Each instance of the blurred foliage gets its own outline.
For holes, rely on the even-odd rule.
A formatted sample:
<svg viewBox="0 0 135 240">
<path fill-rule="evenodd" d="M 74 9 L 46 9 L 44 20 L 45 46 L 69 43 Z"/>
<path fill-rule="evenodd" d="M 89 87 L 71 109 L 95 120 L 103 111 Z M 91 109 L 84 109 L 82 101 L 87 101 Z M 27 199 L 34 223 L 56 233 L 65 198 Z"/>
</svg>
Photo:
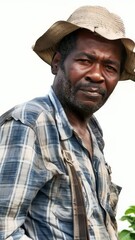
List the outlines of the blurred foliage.
<svg viewBox="0 0 135 240">
<path fill-rule="evenodd" d="M 123 229 L 123 230 L 119 232 L 118 239 L 121 240 L 135 240 L 135 206 L 133 206 L 135 205 L 131 206 L 126 210 L 124 214 L 121 218 L 120 220 L 123 221 L 127 221 L 129 225 L 128 224 L 128 229 Z"/>
</svg>

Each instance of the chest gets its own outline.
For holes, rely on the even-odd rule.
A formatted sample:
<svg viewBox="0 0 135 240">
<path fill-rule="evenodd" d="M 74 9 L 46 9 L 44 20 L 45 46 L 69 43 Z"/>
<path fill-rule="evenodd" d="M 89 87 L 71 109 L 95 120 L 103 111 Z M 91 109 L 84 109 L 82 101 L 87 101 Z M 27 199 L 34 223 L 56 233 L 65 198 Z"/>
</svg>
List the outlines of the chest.
<svg viewBox="0 0 135 240">
<path fill-rule="evenodd" d="M 93 143 L 90 131 L 87 130 L 86 132 L 81 132 L 81 131 L 78 133 L 76 133 L 76 137 L 80 140 L 82 144 L 87 150 L 89 153 L 91 159 L 93 155 Z"/>
</svg>

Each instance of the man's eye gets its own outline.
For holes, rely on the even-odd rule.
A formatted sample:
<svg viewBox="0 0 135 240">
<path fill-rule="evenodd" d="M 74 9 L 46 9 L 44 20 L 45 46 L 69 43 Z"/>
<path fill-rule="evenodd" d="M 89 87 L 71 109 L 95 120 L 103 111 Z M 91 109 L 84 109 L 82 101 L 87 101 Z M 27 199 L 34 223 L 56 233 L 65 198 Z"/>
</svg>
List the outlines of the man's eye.
<svg viewBox="0 0 135 240">
<path fill-rule="evenodd" d="M 117 69 L 114 67 L 110 65 L 106 65 L 106 69 L 113 72 L 117 72 Z"/>
<path fill-rule="evenodd" d="M 90 63 L 90 60 L 88 59 L 77 59 L 78 62 L 85 63 Z"/>
</svg>

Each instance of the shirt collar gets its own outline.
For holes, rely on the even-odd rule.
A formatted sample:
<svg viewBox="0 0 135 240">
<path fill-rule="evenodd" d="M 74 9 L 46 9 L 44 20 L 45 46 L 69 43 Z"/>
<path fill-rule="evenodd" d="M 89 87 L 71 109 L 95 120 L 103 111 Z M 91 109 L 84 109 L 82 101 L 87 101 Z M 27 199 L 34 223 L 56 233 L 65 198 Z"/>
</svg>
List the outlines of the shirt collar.
<svg viewBox="0 0 135 240">
<path fill-rule="evenodd" d="M 59 100 L 54 92 L 52 88 L 51 88 L 49 92 L 49 97 L 52 104 L 54 108 L 55 119 L 59 133 L 61 140 L 65 140 L 71 137 L 73 133 L 73 129 L 71 125 L 68 120 L 64 110 Z"/>
</svg>

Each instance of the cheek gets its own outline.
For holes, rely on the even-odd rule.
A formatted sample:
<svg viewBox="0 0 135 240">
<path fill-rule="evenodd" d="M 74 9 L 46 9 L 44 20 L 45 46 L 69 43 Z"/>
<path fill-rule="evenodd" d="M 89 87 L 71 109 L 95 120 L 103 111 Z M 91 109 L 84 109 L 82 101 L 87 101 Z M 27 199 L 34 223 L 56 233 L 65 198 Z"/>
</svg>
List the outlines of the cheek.
<svg viewBox="0 0 135 240">
<path fill-rule="evenodd" d="M 72 86 L 73 85 L 77 84 L 75 83 L 78 82 L 81 77 L 82 77 L 83 73 L 80 67 L 81 66 L 77 66 L 79 65 L 73 62 L 72 62 L 71 58 L 70 60 L 69 58 L 67 62 L 66 60 L 64 66 L 66 77 L 72 82 Z"/>
<path fill-rule="evenodd" d="M 117 78 L 115 79 L 114 79 L 106 81 L 106 85 L 108 96 L 112 93 L 115 88 L 117 84 L 119 79 Z"/>
<path fill-rule="evenodd" d="M 75 86 L 83 77 L 84 76 L 82 72 L 79 68 L 80 67 L 76 68 L 78 67 L 71 67 L 68 72 L 67 74 L 68 78 L 68 80 L 69 78 L 73 86 Z"/>
</svg>

